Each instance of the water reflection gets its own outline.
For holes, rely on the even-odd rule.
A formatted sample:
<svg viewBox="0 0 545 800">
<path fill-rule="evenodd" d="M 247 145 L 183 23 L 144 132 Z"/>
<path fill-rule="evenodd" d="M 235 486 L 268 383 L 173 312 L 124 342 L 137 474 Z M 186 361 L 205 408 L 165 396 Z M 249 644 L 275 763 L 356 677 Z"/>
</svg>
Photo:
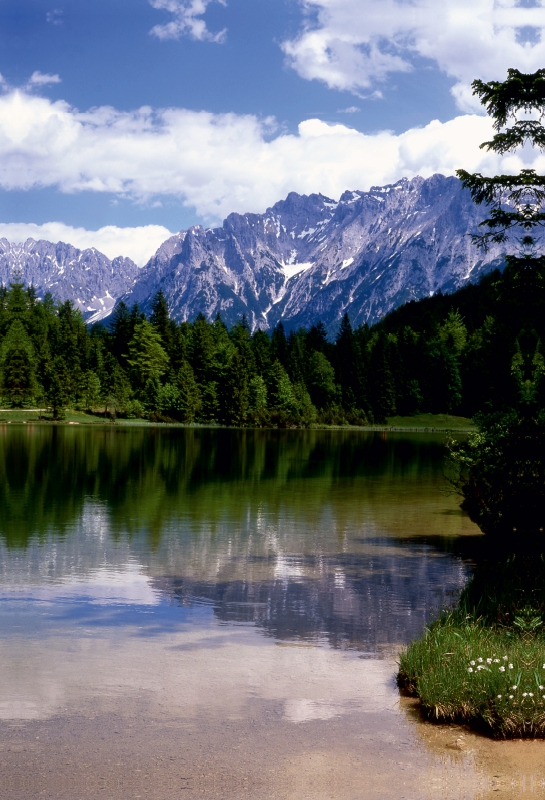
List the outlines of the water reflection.
<svg viewBox="0 0 545 800">
<path fill-rule="evenodd" d="M 475 528 L 457 510 L 455 500 L 442 494 L 444 449 L 439 437 L 405 437 L 338 431 L 264 431 L 120 429 L 79 430 L 28 426 L 25 430 L 0 428 L 0 488 L 3 510 L 0 533 L 5 545 L 0 564 L 3 596 L 77 601 L 82 603 L 132 605 L 175 604 L 187 609 L 206 604 L 220 623 L 252 623 L 267 635 L 282 639 L 326 640 L 334 647 L 350 647 L 375 653 L 388 644 L 397 645 L 418 635 L 427 620 L 461 591 L 470 567 Z"/>
<path fill-rule="evenodd" d="M 455 762 L 420 744 L 414 721 L 399 711 L 393 657 L 400 645 L 419 634 L 432 613 L 455 598 L 472 569 L 476 530 L 443 490 L 443 447 L 440 437 L 383 436 L 352 431 L 234 431 L 107 428 L 96 430 L 0 426 L 0 715 L 1 784 L 23 786 L 27 797 L 94 798 L 104 793 L 103 778 L 119 800 L 143 796 L 175 797 L 183 787 L 187 796 L 367 797 L 368 786 L 387 799 L 443 796 L 446 785 L 453 798 L 475 797 L 479 780 L 472 757 L 457 753 Z"/>
</svg>

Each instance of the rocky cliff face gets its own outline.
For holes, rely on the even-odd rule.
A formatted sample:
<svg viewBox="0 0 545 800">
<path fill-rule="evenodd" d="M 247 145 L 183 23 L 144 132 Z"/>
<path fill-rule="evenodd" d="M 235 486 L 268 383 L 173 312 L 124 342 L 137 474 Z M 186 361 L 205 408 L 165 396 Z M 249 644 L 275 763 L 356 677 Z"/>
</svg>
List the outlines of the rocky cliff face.
<svg viewBox="0 0 545 800">
<path fill-rule="evenodd" d="M 0 239 L 0 280 L 7 284 L 16 270 L 42 294 L 50 290 L 59 300 L 72 299 L 91 322 L 107 317 L 119 297 L 129 304 L 137 302 L 148 312 L 157 290 L 164 290 L 173 319 L 192 320 L 200 311 L 212 319 L 218 312 L 229 326 L 245 313 L 252 328 L 274 326 L 281 318 L 288 328 L 312 324 L 321 319 L 333 334 L 346 310 L 355 324 L 372 323 L 405 301 L 426 297 L 439 291 L 451 292 L 503 262 L 498 247 L 484 254 L 472 245 L 468 233 L 475 232 L 485 212 L 475 206 L 457 179 L 436 175 L 428 179 L 402 180 L 390 186 L 372 188 L 369 192 L 347 191 L 337 202 L 321 195 L 300 196 L 294 192 L 262 214 L 231 214 L 220 228 L 207 230 L 197 225 L 168 239 L 142 270 L 127 258 L 108 259 L 95 249 L 80 251 L 70 245 L 29 240 L 21 246 Z"/>
<path fill-rule="evenodd" d="M 71 245 L 60 242 L 56 244 L 29 239 L 23 244 L 14 244 L 0 238 L 0 282 L 6 285 L 18 275 L 26 284 L 35 286 L 40 297 L 49 291 L 58 301 L 72 300 L 81 310 L 88 321 L 96 321 L 110 315 L 117 298 L 131 288 L 139 272 L 137 265 L 128 258 L 118 257 L 112 261 L 94 248 L 81 251 Z"/>
<path fill-rule="evenodd" d="M 436 175 L 428 179 L 402 180 L 391 186 L 372 188 L 369 192 L 349 191 L 337 202 L 321 195 L 301 196 L 293 193 L 263 214 L 231 214 L 220 229 L 206 230 L 197 226 L 168 240 L 143 270 L 125 300 L 149 308 L 150 298 L 160 287 L 165 293 L 174 319 L 193 319 L 199 311 L 212 318 L 218 311 L 229 325 L 245 312 L 252 327 L 271 327 L 281 318 L 289 328 L 322 320 L 332 332 L 346 310 L 355 324 L 375 321 L 400 304 L 439 292 L 451 292 L 502 262 L 498 248 L 484 254 L 473 246 L 467 233 L 474 232 L 483 216 L 457 179 Z"/>
</svg>

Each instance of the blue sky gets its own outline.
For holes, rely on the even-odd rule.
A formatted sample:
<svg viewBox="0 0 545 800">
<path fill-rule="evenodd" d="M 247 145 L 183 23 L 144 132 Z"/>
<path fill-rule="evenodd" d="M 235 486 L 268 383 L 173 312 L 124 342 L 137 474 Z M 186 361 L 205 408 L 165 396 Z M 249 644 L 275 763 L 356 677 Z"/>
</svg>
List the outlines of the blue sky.
<svg viewBox="0 0 545 800">
<path fill-rule="evenodd" d="M 362 189 L 417 174 L 452 173 L 458 167 L 490 169 L 499 166 L 476 146 L 488 135 L 489 124 L 473 101 L 469 84 L 474 77 L 501 79 L 510 65 L 529 72 L 545 65 L 545 0 L 162 0 L 2 0 L 0 7 L 0 234 L 14 240 L 30 235 L 68 239 L 79 246 L 94 244 L 112 256 L 116 248 L 142 262 L 167 234 L 196 223 L 217 224 L 229 211 L 261 211 L 293 190 L 339 196 L 344 189 Z M 519 167 L 513 159 L 504 168 Z"/>
</svg>

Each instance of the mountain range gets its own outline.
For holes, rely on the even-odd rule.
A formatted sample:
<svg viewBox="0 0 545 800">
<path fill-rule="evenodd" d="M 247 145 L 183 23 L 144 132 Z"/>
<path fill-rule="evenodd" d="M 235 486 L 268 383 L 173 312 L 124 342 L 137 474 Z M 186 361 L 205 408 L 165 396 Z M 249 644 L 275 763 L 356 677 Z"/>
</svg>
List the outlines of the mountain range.
<svg viewBox="0 0 545 800">
<path fill-rule="evenodd" d="M 271 328 L 281 319 L 288 329 L 321 321 L 334 333 L 344 312 L 348 312 L 353 324 L 373 323 L 402 303 L 441 292 L 451 292 L 503 263 L 498 246 L 485 253 L 475 248 L 468 234 L 475 232 L 484 214 L 456 178 L 435 175 L 429 178 L 402 179 L 395 184 L 363 191 L 346 191 L 337 202 L 320 194 L 302 195 L 292 193 L 262 214 L 230 214 L 219 229 L 194 226 L 167 239 L 143 268 L 120 256 L 112 261 L 95 249 L 80 251 L 68 244 L 29 240 L 19 245 L 0 239 L 0 280 L 7 284 L 15 272 L 26 282 L 35 284 L 39 297 L 48 291 L 61 300 L 72 299 L 90 322 L 106 318 L 121 297 L 129 306 L 136 302 L 148 312 L 157 290 L 163 289 L 173 319 L 192 320 L 200 312 L 212 319 L 218 312 L 229 326 L 245 313 L 251 327 Z"/>
</svg>

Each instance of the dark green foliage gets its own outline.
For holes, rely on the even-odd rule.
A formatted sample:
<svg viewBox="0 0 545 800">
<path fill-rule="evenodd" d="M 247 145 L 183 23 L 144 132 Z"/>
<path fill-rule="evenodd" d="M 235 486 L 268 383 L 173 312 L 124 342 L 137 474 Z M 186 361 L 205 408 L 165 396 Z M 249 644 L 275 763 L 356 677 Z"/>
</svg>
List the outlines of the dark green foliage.
<svg viewBox="0 0 545 800">
<path fill-rule="evenodd" d="M 274 329 L 272 333 L 270 350 L 271 356 L 271 362 L 278 360 L 283 366 L 287 366 L 288 352 L 288 346 L 284 328 L 282 322 L 279 322 Z"/>
<path fill-rule="evenodd" d="M 462 507 L 485 534 L 492 534 L 499 547 L 520 551 L 534 549 L 545 552 L 545 412 L 514 411 L 480 419 L 479 433 L 472 435 L 467 442 L 451 444 L 453 456 L 462 468 L 457 485 L 463 497 Z"/>
<path fill-rule="evenodd" d="M 201 393 L 197 384 L 194 373 L 189 362 L 184 361 L 180 367 L 176 377 L 176 387 L 178 391 L 177 411 L 181 422 L 192 423 L 197 419 L 201 411 L 202 407 Z"/>
<path fill-rule="evenodd" d="M 0 357 L 1 392 L 5 402 L 12 406 L 21 407 L 36 394 L 37 386 L 35 378 L 36 362 L 33 345 L 20 318 L 13 320 L 2 342 Z"/>
<path fill-rule="evenodd" d="M 314 350 L 309 358 L 308 369 L 308 378 L 307 385 L 313 404 L 318 408 L 328 408 L 335 402 L 338 392 L 335 382 L 335 371 L 330 363 L 322 352 Z"/>
<path fill-rule="evenodd" d="M 481 224 L 489 230 L 476 240 L 485 248 L 489 241 L 505 242 L 517 227 L 523 234 L 518 243 L 523 255 L 508 255 L 505 273 L 496 288 L 505 322 L 495 330 L 511 327 L 511 336 L 507 338 L 512 380 L 504 373 L 503 410 L 479 418 L 479 431 L 466 442 L 451 445 L 452 454 L 462 469 L 456 485 L 463 496 L 462 506 L 485 533 L 492 535 L 500 548 L 519 552 L 533 549 L 540 553 L 545 552 L 545 416 L 543 408 L 545 396 L 545 365 L 541 350 L 545 285 L 545 258 L 535 252 L 539 240 L 528 233 L 544 225 L 545 178 L 530 170 L 522 170 L 518 176 L 498 176 L 490 178 L 464 173 L 460 175 L 476 202 L 491 206 L 490 216 Z M 542 119 L 545 109 L 545 71 L 525 75 L 509 69 L 508 78 L 504 83 L 474 81 L 474 89 L 493 116 L 495 130 L 500 131 L 511 117 L 516 120 L 516 111 L 536 110 Z M 545 143 L 545 133 L 540 121 L 522 120 L 482 145 L 489 150 L 504 153 L 527 141 L 543 150 Z"/>
</svg>

